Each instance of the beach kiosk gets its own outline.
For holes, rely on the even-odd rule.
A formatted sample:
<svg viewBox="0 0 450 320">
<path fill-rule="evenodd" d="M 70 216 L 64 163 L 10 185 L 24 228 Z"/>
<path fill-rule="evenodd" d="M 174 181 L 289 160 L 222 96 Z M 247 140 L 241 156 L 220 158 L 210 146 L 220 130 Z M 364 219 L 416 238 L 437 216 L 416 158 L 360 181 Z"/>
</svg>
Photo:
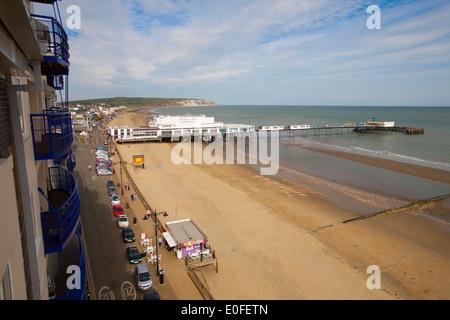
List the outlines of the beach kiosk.
<svg viewBox="0 0 450 320">
<path fill-rule="evenodd" d="M 166 230 L 163 234 L 167 244 L 170 248 L 176 250 L 177 258 L 181 259 L 189 255 L 198 251 L 198 250 L 203 251 L 205 245 L 208 240 L 207 237 L 199 227 L 195 224 L 193 220 L 189 219 L 185 219 L 166 223 Z"/>
</svg>

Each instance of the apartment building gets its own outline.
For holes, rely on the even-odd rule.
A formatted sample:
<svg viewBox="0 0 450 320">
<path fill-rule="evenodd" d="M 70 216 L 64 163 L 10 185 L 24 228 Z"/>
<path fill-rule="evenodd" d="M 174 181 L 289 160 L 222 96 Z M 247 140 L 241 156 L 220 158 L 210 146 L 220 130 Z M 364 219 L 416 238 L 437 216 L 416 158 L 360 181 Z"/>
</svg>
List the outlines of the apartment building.
<svg viewBox="0 0 450 320">
<path fill-rule="evenodd" d="M 0 200 L 1 207 L 0 219 L 0 300 L 85 299 L 85 266 L 84 249 L 81 237 L 80 210 L 80 201 L 77 181 L 73 174 L 76 160 L 72 152 L 73 132 L 70 113 L 68 109 L 68 94 L 67 81 L 69 74 L 69 51 L 68 38 L 62 23 L 57 17 L 35 14 L 35 4 L 53 6 L 57 13 L 58 0 L 1 0 L 0 5 Z"/>
</svg>

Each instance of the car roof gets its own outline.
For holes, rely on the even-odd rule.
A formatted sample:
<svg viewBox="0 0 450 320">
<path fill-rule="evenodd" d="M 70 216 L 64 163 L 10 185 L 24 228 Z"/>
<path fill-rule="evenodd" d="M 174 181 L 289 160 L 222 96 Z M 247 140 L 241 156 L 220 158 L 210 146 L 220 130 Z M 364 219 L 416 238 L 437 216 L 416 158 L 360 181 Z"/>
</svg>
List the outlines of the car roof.
<svg viewBox="0 0 450 320">
<path fill-rule="evenodd" d="M 160 298 L 159 294 L 156 289 L 151 289 L 151 290 L 146 292 L 145 295 L 146 300 L 160 300 Z"/>
<path fill-rule="evenodd" d="M 136 267 L 136 268 L 138 271 L 139 272 L 146 272 L 150 273 L 148 268 L 146 264 L 138 264 Z"/>
</svg>

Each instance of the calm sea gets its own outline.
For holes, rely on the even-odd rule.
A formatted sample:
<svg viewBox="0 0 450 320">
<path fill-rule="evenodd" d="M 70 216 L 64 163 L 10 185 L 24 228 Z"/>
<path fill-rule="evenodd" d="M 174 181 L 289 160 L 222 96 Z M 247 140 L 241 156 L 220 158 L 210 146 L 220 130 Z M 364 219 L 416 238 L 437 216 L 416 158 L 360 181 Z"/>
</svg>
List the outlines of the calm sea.
<svg viewBox="0 0 450 320">
<path fill-rule="evenodd" d="M 202 114 L 215 117 L 216 122 L 250 124 L 257 126 L 266 125 L 290 125 L 307 124 L 312 126 L 321 125 L 340 125 L 368 120 L 368 118 L 383 121 L 395 121 L 395 125 L 424 128 L 426 133 L 422 135 L 407 135 L 403 133 L 394 133 L 358 134 L 344 129 L 342 135 L 333 130 L 328 136 L 323 130 L 320 136 L 315 136 L 311 130 L 307 137 L 297 133 L 294 137 L 287 132 L 280 140 L 280 165 L 284 167 L 330 181 L 383 194 L 387 194 L 403 199 L 423 199 L 450 193 L 450 184 L 436 182 L 329 156 L 302 148 L 306 146 L 341 151 L 400 161 L 450 171 L 450 107 L 360 107 L 338 106 L 286 106 L 224 105 L 214 107 L 166 108 L 157 110 L 160 114 L 181 115 L 188 113 L 193 115 Z M 297 179 L 290 174 L 280 173 L 283 178 Z M 331 199 L 335 202 L 345 202 L 338 199 Z"/>
</svg>

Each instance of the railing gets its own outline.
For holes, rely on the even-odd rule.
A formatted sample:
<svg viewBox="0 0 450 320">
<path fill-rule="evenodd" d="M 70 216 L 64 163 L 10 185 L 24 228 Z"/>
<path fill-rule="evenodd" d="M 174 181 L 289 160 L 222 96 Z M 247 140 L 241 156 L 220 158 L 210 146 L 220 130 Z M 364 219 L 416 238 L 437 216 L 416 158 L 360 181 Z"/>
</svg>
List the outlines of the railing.
<svg viewBox="0 0 450 320">
<path fill-rule="evenodd" d="M 51 167 L 49 170 L 49 178 L 50 188 L 49 193 L 59 190 L 63 191 L 61 195 L 62 197 L 66 196 L 67 198 L 62 205 L 56 208 L 49 202 L 50 209 L 41 213 L 41 220 L 44 243 L 45 254 L 62 251 L 70 240 L 78 225 L 80 213 L 80 201 L 77 181 L 71 172 L 61 167 Z"/>
<path fill-rule="evenodd" d="M 44 110 L 44 114 L 30 114 L 35 157 L 35 160 L 46 160 L 60 158 L 67 156 L 72 147 L 73 139 L 73 132 L 71 119 L 71 115 L 68 111 L 52 110 Z"/>
<path fill-rule="evenodd" d="M 80 248 L 79 255 L 79 262 L 78 266 L 80 274 L 79 275 L 79 280 L 78 287 L 74 286 L 73 288 L 67 288 L 67 279 L 63 279 L 63 283 L 60 284 L 63 289 L 61 294 L 56 296 L 53 300 L 79 300 L 86 299 L 85 294 L 85 289 L 84 291 L 86 276 L 86 265 L 84 249 L 83 243 L 81 235 L 81 227 L 75 232 L 78 238 L 79 248 Z"/>
<path fill-rule="evenodd" d="M 38 15 L 32 14 L 31 16 L 33 25 L 37 38 L 41 53 L 43 56 L 44 61 L 41 68 L 42 74 L 47 75 L 64 74 L 68 74 L 69 64 L 69 47 L 67 35 L 60 23 L 59 23 L 52 17 Z"/>
</svg>

